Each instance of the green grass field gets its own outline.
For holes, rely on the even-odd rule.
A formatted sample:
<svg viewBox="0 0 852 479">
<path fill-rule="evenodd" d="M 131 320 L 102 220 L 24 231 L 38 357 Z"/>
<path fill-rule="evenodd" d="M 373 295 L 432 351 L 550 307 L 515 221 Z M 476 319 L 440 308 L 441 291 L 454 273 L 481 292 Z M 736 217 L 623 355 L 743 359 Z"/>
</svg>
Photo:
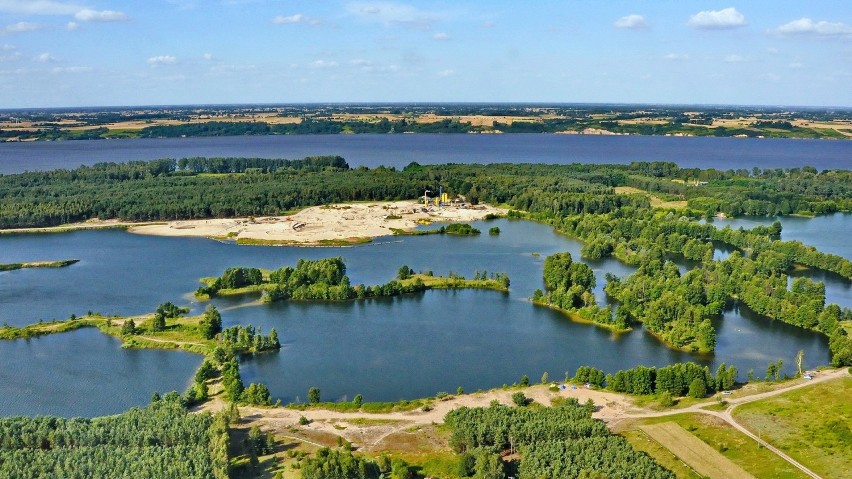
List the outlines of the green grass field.
<svg viewBox="0 0 852 479">
<path fill-rule="evenodd" d="M 820 475 L 833 478 L 852 478 L 852 395 L 852 377 L 839 379 L 796 390 L 772 398 L 741 406 L 733 411 L 736 419 L 755 433 L 760 433 L 762 437 Z"/>
<path fill-rule="evenodd" d="M 637 435 L 638 426 L 645 424 L 655 424 L 667 422 L 675 422 L 750 474 L 759 479 L 808 479 L 806 475 L 773 453 L 757 445 L 755 441 L 742 434 L 719 418 L 695 413 L 688 413 L 658 418 L 651 418 L 639 420 L 619 428 L 621 433 L 636 447 L 647 452 L 662 464 L 669 466 L 673 461 L 670 451 L 663 448 L 648 446 L 647 436 Z M 682 478 L 697 477 L 690 474 L 685 466 L 671 469 Z"/>
</svg>

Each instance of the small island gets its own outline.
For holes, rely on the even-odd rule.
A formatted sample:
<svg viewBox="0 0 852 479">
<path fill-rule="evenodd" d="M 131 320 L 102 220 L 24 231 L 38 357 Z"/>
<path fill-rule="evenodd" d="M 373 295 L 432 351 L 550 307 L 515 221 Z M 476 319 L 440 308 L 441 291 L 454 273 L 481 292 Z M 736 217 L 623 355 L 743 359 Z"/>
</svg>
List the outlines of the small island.
<svg viewBox="0 0 852 479">
<path fill-rule="evenodd" d="M 49 261 L 23 262 L 21 263 L 6 263 L 0 264 L 0 271 L 9 271 L 28 268 L 60 268 L 69 266 L 80 261 L 79 259 L 67 259 L 69 260 Z"/>
<path fill-rule="evenodd" d="M 203 286 L 194 293 L 197 299 L 204 300 L 217 296 L 261 293 L 263 302 L 287 300 L 306 301 L 336 301 L 388 297 L 421 292 L 430 289 L 488 289 L 507 292 L 510 282 L 508 276 L 498 273 L 477 272 L 472 280 L 453 273 L 445 277 L 435 276 L 430 272 L 416 273 L 407 265 L 400 267 L 396 278 L 382 285 L 366 286 L 362 284 L 352 286 L 346 272 L 346 266 L 341 257 L 316 260 L 299 260 L 295 267 L 286 266 L 274 271 L 265 271 L 258 268 L 233 267 L 228 269 L 219 277 L 202 279 Z"/>
</svg>

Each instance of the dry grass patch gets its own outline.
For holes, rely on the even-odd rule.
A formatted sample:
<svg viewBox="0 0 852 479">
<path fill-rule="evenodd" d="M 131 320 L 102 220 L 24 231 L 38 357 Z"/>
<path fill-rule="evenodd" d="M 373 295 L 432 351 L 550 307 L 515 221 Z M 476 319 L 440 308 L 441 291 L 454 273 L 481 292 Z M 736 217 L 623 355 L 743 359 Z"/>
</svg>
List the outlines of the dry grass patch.
<svg viewBox="0 0 852 479">
<path fill-rule="evenodd" d="M 667 201 L 646 191 L 637 188 L 624 186 L 620 186 L 614 188 L 616 194 L 624 195 L 639 194 L 649 196 L 651 207 L 655 208 L 670 209 L 685 209 L 687 206 L 687 201 Z"/>
<path fill-rule="evenodd" d="M 699 473 L 711 479 L 753 479 L 754 477 L 712 448 L 674 422 L 640 426 L 642 431 L 674 454 Z"/>
</svg>

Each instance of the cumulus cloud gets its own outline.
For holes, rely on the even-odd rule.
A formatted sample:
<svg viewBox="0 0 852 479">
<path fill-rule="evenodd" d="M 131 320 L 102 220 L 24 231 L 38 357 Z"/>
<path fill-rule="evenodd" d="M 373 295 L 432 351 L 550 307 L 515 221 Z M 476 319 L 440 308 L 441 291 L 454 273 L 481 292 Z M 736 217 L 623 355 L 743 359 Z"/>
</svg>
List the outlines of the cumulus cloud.
<svg viewBox="0 0 852 479">
<path fill-rule="evenodd" d="M 724 57 L 724 61 L 728 63 L 739 63 L 748 61 L 746 58 L 740 55 L 736 54 L 731 54 Z"/>
<path fill-rule="evenodd" d="M 79 66 L 69 66 L 67 67 L 56 67 L 51 70 L 51 72 L 56 74 L 61 73 L 81 73 L 93 71 L 93 67 Z"/>
<path fill-rule="evenodd" d="M 90 9 L 84 9 L 75 13 L 74 17 L 79 21 L 90 22 L 115 22 L 128 20 L 129 18 L 125 13 L 116 11 L 107 10 L 98 11 Z"/>
<path fill-rule="evenodd" d="M 39 24 L 27 22 L 18 22 L 18 23 L 7 25 L 0 30 L 0 34 L 7 34 L 27 32 L 33 31 L 37 30 L 41 28 Z"/>
<path fill-rule="evenodd" d="M 296 14 L 288 16 L 277 16 L 271 21 L 275 24 L 296 24 L 302 22 L 306 17 L 301 14 Z"/>
<path fill-rule="evenodd" d="M 213 59 L 213 55 L 210 53 L 204 53 L 202 56 L 203 59 L 209 61 Z"/>
<path fill-rule="evenodd" d="M 74 31 L 78 29 L 79 29 L 79 24 L 76 22 L 71 21 L 66 24 L 66 29 L 69 31 Z"/>
<path fill-rule="evenodd" d="M 366 21 L 382 23 L 386 26 L 402 26 L 428 30 L 441 18 L 441 14 L 422 10 L 412 6 L 389 1 L 374 1 L 370 2 L 353 2 L 347 5 L 347 12 Z"/>
<path fill-rule="evenodd" d="M 744 15 L 736 10 L 733 6 L 725 9 L 715 11 L 711 10 L 702 11 L 692 16 L 688 22 L 688 26 L 701 29 L 730 29 L 745 26 L 746 22 Z"/>
<path fill-rule="evenodd" d="M 614 22 L 614 27 L 622 29 L 629 29 L 638 30 L 647 29 L 648 25 L 646 21 L 642 15 L 635 14 L 631 14 L 620 18 Z"/>
<path fill-rule="evenodd" d="M 337 67 L 338 63 L 334 61 L 329 61 L 320 59 L 310 63 L 311 68 L 328 68 Z"/>
<path fill-rule="evenodd" d="M 33 61 L 41 63 L 46 63 L 55 62 L 56 60 L 51 54 L 46 52 L 36 56 L 33 60 Z"/>
<path fill-rule="evenodd" d="M 177 58 L 173 56 L 169 55 L 160 55 L 158 56 L 154 56 L 147 59 L 147 63 L 152 66 L 167 65 L 172 65 L 177 63 Z"/>
<path fill-rule="evenodd" d="M 449 34 L 448 34 L 444 32 L 438 32 L 433 35 L 433 40 L 444 41 L 449 40 L 450 38 Z"/>
<path fill-rule="evenodd" d="M 807 36 L 830 37 L 852 37 L 852 26 L 839 22 L 820 21 L 816 22 L 809 18 L 804 17 L 780 26 L 769 32 L 784 36 Z"/>
<path fill-rule="evenodd" d="M 80 10 L 85 7 L 64 2 L 49 0 L 0 0 L 0 12 L 7 13 L 31 15 L 70 15 Z"/>
<path fill-rule="evenodd" d="M 0 62 L 4 62 L 15 61 L 21 57 L 21 52 L 17 51 L 17 47 L 7 44 L 0 44 Z"/>
<path fill-rule="evenodd" d="M 444 78 L 454 75 L 455 71 L 451 69 L 447 69 L 437 73 L 438 78 L 439 77 Z"/>
<path fill-rule="evenodd" d="M 689 55 L 685 54 L 673 53 L 668 53 L 670 54 L 666 54 L 663 58 L 667 60 L 674 61 L 684 61 L 689 59 Z"/>
<path fill-rule="evenodd" d="M 311 17 L 306 16 L 302 14 L 295 14 L 287 16 L 277 16 L 272 19 L 273 24 L 286 25 L 299 24 L 318 25 L 322 22 L 319 19 Z"/>
</svg>

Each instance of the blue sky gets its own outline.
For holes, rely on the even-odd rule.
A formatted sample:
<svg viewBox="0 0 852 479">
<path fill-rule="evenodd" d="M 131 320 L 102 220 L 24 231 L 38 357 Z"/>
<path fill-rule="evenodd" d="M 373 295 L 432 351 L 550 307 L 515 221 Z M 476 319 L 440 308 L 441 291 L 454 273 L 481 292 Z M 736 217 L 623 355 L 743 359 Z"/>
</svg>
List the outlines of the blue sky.
<svg viewBox="0 0 852 479">
<path fill-rule="evenodd" d="M 137 0 L 0 0 L 0 108 L 217 103 L 375 102 L 589 102 L 852 106 L 852 3 L 848 0 L 794 1 L 781 0 L 697 1 L 453 1 Z"/>
</svg>

